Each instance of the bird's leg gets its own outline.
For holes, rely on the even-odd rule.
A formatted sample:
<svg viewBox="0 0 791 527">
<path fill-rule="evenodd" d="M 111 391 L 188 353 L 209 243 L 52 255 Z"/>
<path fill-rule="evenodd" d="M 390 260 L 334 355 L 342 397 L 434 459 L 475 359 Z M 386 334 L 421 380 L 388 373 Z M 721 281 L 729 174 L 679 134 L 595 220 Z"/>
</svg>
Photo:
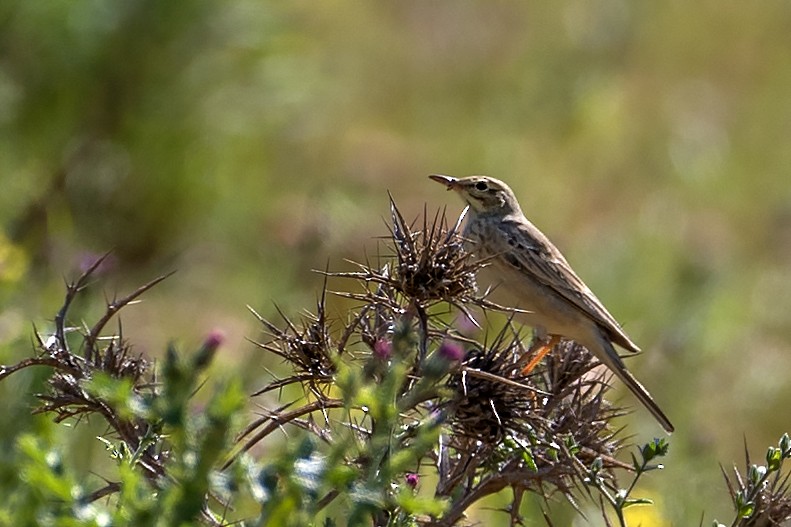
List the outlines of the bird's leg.
<svg viewBox="0 0 791 527">
<path fill-rule="evenodd" d="M 550 335 L 548 340 L 539 337 L 535 341 L 525 355 L 534 354 L 534 355 L 526 365 L 522 368 L 521 373 L 524 376 L 529 375 L 538 364 L 560 341 L 561 337 L 557 335 Z"/>
</svg>

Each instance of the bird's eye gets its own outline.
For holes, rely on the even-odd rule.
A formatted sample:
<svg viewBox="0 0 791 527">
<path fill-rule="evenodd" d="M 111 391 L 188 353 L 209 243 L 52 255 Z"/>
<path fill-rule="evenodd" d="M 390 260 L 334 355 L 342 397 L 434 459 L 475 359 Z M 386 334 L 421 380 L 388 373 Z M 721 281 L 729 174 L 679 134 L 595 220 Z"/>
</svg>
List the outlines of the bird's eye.
<svg viewBox="0 0 791 527">
<path fill-rule="evenodd" d="M 476 183 L 475 188 L 480 191 L 486 191 L 488 187 L 485 181 L 480 181 Z"/>
</svg>

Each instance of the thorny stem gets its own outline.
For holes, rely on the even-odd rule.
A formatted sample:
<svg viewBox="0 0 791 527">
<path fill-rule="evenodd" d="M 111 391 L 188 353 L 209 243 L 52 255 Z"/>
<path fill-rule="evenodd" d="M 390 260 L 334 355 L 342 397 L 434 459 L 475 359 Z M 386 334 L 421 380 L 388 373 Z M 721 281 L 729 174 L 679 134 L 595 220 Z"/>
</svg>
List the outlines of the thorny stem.
<svg viewBox="0 0 791 527">
<path fill-rule="evenodd" d="M 103 329 L 116 313 L 139 297 L 144 293 L 174 274 L 176 272 L 173 271 L 154 279 L 140 287 L 128 295 L 120 299 L 115 299 L 107 304 L 104 315 L 99 319 L 89 331 L 85 338 L 85 358 L 88 362 L 92 361 L 95 350 L 95 343 Z"/>
<path fill-rule="evenodd" d="M 252 437 L 238 450 L 234 452 L 222 466 L 221 470 L 227 469 L 239 456 L 247 451 L 269 434 L 283 425 L 293 420 L 321 409 L 340 408 L 344 407 L 344 401 L 337 399 L 326 399 L 324 400 L 318 400 L 307 404 L 291 412 L 274 414 L 263 417 L 248 426 L 238 439 L 240 440 L 250 433 L 256 428 L 268 422 L 268 424 Z"/>
<path fill-rule="evenodd" d="M 65 325 L 66 316 L 71 305 L 77 294 L 83 290 L 87 285 L 89 278 L 109 256 L 111 252 L 107 252 L 96 260 L 75 282 L 71 282 L 66 284 L 67 293 L 63 304 L 55 317 L 55 337 L 60 351 L 66 354 L 70 353 L 67 341 L 65 337 L 66 330 Z"/>
<path fill-rule="evenodd" d="M 31 366 L 48 366 L 70 374 L 79 376 L 82 372 L 77 368 L 62 364 L 64 363 L 59 359 L 50 357 L 27 358 L 11 366 L 0 366 L 0 382 L 6 377 L 16 372 Z"/>
<path fill-rule="evenodd" d="M 516 486 L 523 488 L 528 482 L 533 481 L 539 482 L 545 477 L 557 469 L 557 467 L 546 467 L 537 471 L 526 469 L 505 471 L 501 473 L 489 475 L 471 491 L 462 495 L 460 499 L 453 504 L 451 509 L 440 519 L 426 524 L 432 527 L 450 527 L 454 525 L 461 519 L 465 512 L 472 504 L 489 495 L 494 494 L 509 486 Z"/>
</svg>

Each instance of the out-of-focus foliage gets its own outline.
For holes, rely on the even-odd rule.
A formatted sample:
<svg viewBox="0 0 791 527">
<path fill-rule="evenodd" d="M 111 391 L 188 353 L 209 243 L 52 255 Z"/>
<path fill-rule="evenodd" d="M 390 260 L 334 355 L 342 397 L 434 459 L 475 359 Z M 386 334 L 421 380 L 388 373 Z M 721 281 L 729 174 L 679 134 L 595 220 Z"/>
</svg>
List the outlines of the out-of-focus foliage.
<svg viewBox="0 0 791 527">
<path fill-rule="evenodd" d="M 319 282 L 310 268 L 343 268 L 342 258 L 361 258 L 362 246 L 381 233 L 388 188 L 411 217 L 427 202 L 460 206 L 424 178 L 427 173 L 487 173 L 510 182 L 531 218 L 552 237 L 646 353 L 630 365 L 679 424 L 667 470 L 651 490 L 664 497 L 660 517 L 641 518 L 644 525 L 697 523 L 700 509 L 726 518 L 715 460 L 736 458 L 745 433 L 752 444 L 767 444 L 785 431 L 791 366 L 791 150 L 785 146 L 791 114 L 791 42 L 787 37 L 791 6 L 780 0 L 751 5 L 735 1 L 634 3 L 623 0 L 580 2 L 265 2 L 47 1 L 7 0 L 0 5 L 0 352 L 2 364 L 24 355 L 30 343 L 30 319 L 45 333 L 52 323 L 40 317 L 57 305 L 62 276 L 114 248 L 114 263 L 105 270 L 115 281 L 132 282 L 176 268 L 179 274 L 148 297 L 146 310 L 130 310 L 123 320 L 142 351 L 163 349 L 163 342 L 221 325 L 229 336 L 225 364 L 250 383 L 265 372 L 242 339 L 255 333 L 244 304 L 266 311 L 274 298 L 286 308 L 307 304 Z M 38 426 L 24 418 L 31 401 L 19 397 L 42 382 L 34 371 L 0 387 L 6 411 L 0 416 L 2 450 L 8 451 L 16 434 Z M 91 464 L 92 433 L 60 438 L 83 464 Z"/>
</svg>

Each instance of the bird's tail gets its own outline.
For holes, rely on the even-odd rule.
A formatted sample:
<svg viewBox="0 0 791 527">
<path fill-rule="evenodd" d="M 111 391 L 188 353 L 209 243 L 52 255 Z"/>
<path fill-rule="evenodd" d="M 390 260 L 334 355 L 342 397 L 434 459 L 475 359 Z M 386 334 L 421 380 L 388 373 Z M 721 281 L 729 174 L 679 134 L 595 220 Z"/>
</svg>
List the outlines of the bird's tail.
<svg viewBox="0 0 791 527">
<path fill-rule="evenodd" d="M 650 394 L 643 386 L 627 369 L 623 361 L 617 353 L 612 344 L 607 340 L 602 337 L 600 350 L 594 350 L 594 354 L 622 381 L 637 398 L 651 413 L 668 434 L 674 432 L 674 427 L 666 415 L 655 402 Z M 601 353 L 595 353 L 595 351 L 601 351 Z"/>
</svg>

